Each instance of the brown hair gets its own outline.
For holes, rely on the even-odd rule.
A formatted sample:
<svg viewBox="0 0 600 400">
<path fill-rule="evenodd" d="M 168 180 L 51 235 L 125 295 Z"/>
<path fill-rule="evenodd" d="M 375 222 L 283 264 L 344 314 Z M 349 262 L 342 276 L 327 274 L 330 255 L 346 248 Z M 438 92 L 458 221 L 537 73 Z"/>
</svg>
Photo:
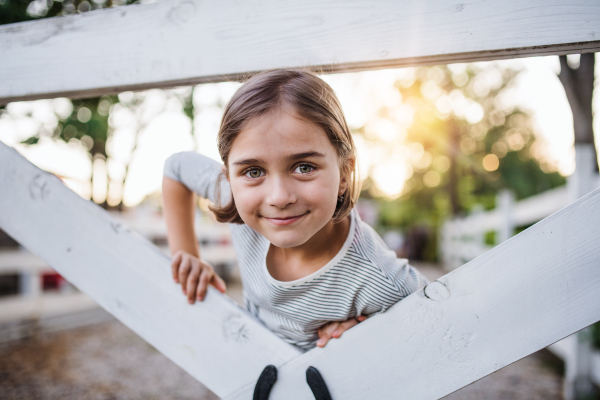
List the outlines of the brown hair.
<svg viewBox="0 0 600 400">
<path fill-rule="evenodd" d="M 228 164 L 228 157 L 234 141 L 249 120 L 282 107 L 290 107 L 301 117 L 321 127 L 326 133 L 333 146 L 337 149 L 341 167 L 341 174 L 348 182 L 348 188 L 344 194 L 343 201 L 338 203 L 333 217 L 335 223 L 342 221 L 355 205 L 360 192 L 360 187 L 357 172 L 356 152 L 354 143 L 339 102 L 332 88 L 314 73 L 300 69 L 276 69 L 258 73 L 246 81 L 235 93 L 225 108 L 217 138 L 219 152 L 226 169 Z M 216 204 L 209 207 L 215 214 L 217 221 L 244 224 L 237 210 L 233 196 L 229 204 L 224 206 L 220 204 L 220 185 L 216 184 Z M 353 164 L 348 160 L 355 159 Z"/>
</svg>

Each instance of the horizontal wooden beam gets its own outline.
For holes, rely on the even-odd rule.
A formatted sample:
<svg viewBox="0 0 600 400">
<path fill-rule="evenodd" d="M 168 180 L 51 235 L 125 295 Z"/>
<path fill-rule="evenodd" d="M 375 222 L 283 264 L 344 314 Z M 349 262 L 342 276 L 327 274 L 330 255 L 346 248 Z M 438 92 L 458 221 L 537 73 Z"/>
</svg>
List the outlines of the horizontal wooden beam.
<svg viewBox="0 0 600 400">
<path fill-rule="evenodd" d="M 94 11 L 82 14 L 0 26 L 0 104 L 12 101 L 64 96 L 73 98 L 97 96 L 108 93 L 239 79 L 247 73 L 278 67 L 310 67 L 323 72 L 339 72 L 556 54 L 595 52 L 600 49 L 600 3 L 587 0 L 531 0 L 471 0 L 458 3 L 453 0 L 420 1 L 398 0 L 291 0 L 283 2 L 276 0 L 218 1 L 175 0 Z"/>
<path fill-rule="evenodd" d="M 239 389 L 241 385 L 256 381 L 265 365 L 272 364 L 279 366 L 302 354 L 299 350 L 284 342 L 247 313 L 232 300 L 211 287 L 204 301 L 189 306 L 179 286 L 172 282 L 169 258 L 148 241 L 118 222 L 97 205 L 83 199 L 69 189 L 56 177 L 40 170 L 11 148 L 0 142 L 0 228 L 32 252 L 43 259 L 71 283 L 91 297 L 109 312 L 218 395 L 224 397 Z"/>
<path fill-rule="evenodd" d="M 305 371 L 310 366 L 317 367 L 335 399 L 389 399 L 402 398 L 414 400 L 438 399 L 600 320 L 600 189 L 593 192 L 396 304 L 384 313 L 375 316 L 344 333 L 342 338 L 329 342 L 325 348 L 315 348 L 278 369 L 278 379 L 272 390 L 270 399 L 311 399 L 311 393 L 305 379 Z M 251 398 L 253 388 L 249 386 L 227 399 L 244 400 Z"/>
</svg>

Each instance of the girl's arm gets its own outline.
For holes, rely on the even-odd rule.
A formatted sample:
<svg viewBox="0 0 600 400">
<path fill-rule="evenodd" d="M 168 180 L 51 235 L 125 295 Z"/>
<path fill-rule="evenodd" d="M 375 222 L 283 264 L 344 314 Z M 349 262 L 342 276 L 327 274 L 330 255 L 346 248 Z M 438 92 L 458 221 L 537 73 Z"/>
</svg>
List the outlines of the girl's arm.
<svg viewBox="0 0 600 400">
<path fill-rule="evenodd" d="M 195 237 L 194 226 L 195 200 L 196 195 L 181 183 L 164 176 L 162 184 L 163 210 L 167 226 L 168 242 L 171 253 L 174 255 L 181 250 L 199 258 L 199 247 Z"/>
<path fill-rule="evenodd" d="M 200 301 L 204 299 L 208 285 L 211 284 L 224 293 L 226 289 L 225 283 L 214 271 L 213 267 L 201 259 L 199 249 L 194 230 L 194 219 L 196 195 L 184 184 L 164 175 L 162 184 L 163 210 L 167 226 L 168 243 L 172 256 L 172 275 L 175 282 L 180 283 L 189 303 L 193 304 L 196 298 Z"/>
</svg>

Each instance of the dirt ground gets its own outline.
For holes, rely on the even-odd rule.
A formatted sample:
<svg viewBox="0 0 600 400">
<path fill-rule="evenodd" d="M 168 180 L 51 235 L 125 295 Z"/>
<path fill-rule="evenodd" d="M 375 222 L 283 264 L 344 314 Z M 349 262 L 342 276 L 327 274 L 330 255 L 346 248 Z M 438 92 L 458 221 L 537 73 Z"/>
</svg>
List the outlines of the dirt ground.
<svg viewBox="0 0 600 400">
<path fill-rule="evenodd" d="M 18 343 L 4 344 L 0 349 L 0 398 L 5 399 L 178 399 L 218 399 L 218 397 L 117 320 L 45 335 L 39 338 L 22 340 Z"/>
</svg>

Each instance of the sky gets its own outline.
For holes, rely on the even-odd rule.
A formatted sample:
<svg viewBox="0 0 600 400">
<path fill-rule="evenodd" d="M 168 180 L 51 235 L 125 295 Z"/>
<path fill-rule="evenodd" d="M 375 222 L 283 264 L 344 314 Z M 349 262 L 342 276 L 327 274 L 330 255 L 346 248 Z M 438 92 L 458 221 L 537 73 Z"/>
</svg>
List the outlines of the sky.
<svg viewBox="0 0 600 400">
<path fill-rule="evenodd" d="M 135 206 L 147 195 L 160 189 L 163 163 L 168 156 L 177 151 L 194 150 L 220 161 L 216 145 L 216 136 L 223 109 L 214 104 L 225 104 L 241 84 L 233 82 L 198 85 L 193 99 L 197 110 L 194 127 L 181 111 L 181 103 L 174 93 L 191 89 L 185 88 L 164 91 L 155 89 L 135 94 L 128 92 L 119 94 L 120 101 L 126 103 L 136 96 L 144 97 L 143 105 L 134 113 L 119 104 L 111 110 L 110 124 L 114 131 L 111 139 L 107 144 L 107 150 L 112 161 L 108 165 L 102 160 L 95 160 L 92 167 L 84 146 L 77 140 L 67 143 L 52 140 L 48 137 L 59 121 L 54 114 L 65 115 L 71 113 L 70 102 L 65 99 L 57 99 L 10 103 L 7 108 L 8 112 L 0 117 L 0 140 L 16 148 L 32 162 L 41 168 L 64 177 L 67 185 L 87 199 L 93 194 L 99 199 L 108 195 L 109 203 L 117 201 L 123 191 L 125 206 Z M 548 157 L 563 175 L 570 175 L 574 169 L 574 158 L 572 116 L 566 96 L 556 74 L 560 70 L 557 56 L 495 61 L 501 65 L 523 67 L 511 100 L 532 114 L 536 134 L 545 142 Z M 411 70 L 404 68 L 329 75 L 321 77 L 333 87 L 340 100 L 350 127 L 359 127 L 374 119 L 377 109 L 382 105 L 399 107 L 402 102 L 393 86 L 394 81 L 410 76 Z M 357 144 L 362 177 L 369 170 L 383 193 L 393 197 L 402 192 L 403 180 L 386 181 L 393 171 L 396 176 L 409 177 L 411 172 L 405 161 L 398 156 L 375 165 L 380 149 L 366 148 L 359 138 Z M 106 186 L 106 180 L 97 180 L 93 191 L 89 181 L 93 167 L 99 171 L 107 170 L 115 182 L 120 182 L 125 172 L 123 165 L 131 159 L 129 177 L 124 188 L 119 183 L 111 184 L 107 193 L 101 189 Z M 388 135 L 391 141 L 403 133 L 379 123 L 370 127 L 382 136 Z M 37 145 L 25 146 L 18 143 L 39 131 L 47 132 Z M 137 149 L 132 153 L 133 137 L 138 129 L 140 133 Z M 595 132 L 600 132 L 600 119 L 594 118 Z M 596 76 L 600 76 L 600 61 L 596 61 Z M 594 97 L 594 109 L 599 110 L 598 96 Z M 465 65 L 452 64 L 451 68 L 459 70 Z M 570 61 L 575 62 L 577 57 L 570 56 Z M 408 125 L 411 115 L 406 115 Z"/>
</svg>

